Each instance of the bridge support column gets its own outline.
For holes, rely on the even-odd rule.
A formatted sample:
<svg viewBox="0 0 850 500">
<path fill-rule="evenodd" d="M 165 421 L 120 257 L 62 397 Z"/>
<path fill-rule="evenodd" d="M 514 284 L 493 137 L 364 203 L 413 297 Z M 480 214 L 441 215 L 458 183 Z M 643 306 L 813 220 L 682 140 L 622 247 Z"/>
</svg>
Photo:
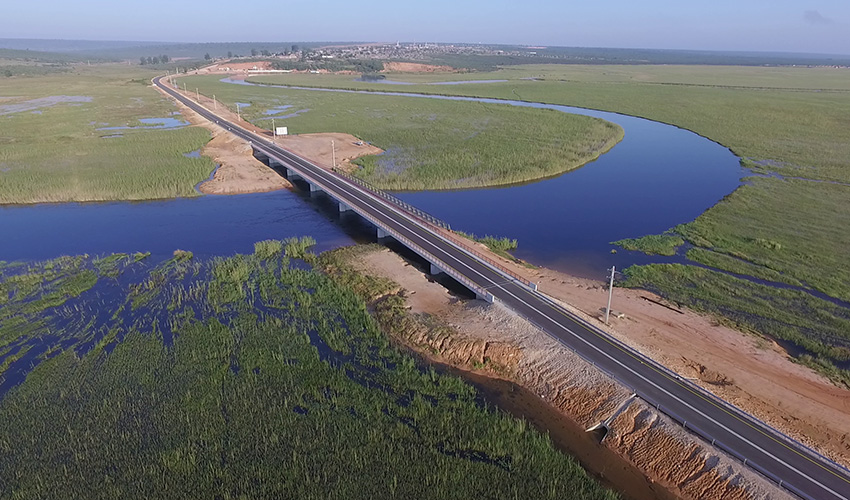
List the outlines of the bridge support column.
<svg viewBox="0 0 850 500">
<path fill-rule="evenodd" d="M 441 273 L 445 273 L 445 271 L 435 264 L 434 263 L 430 263 L 430 274 L 432 275 L 436 275 Z"/>
<path fill-rule="evenodd" d="M 288 168 L 284 168 L 287 180 L 303 180 L 302 177 L 297 174 L 294 170 Z"/>
<path fill-rule="evenodd" d="M 322 192 L 322 189 L 318 186 L 312 183 L 309 183 L 310 190 L 310 194 L 313 195 L 317 194 Z"/>
<path fill-rule="evenodd" d="M 391 236 L 391 235 L 378 226 L 376 229 L 377 235 L 377 239 L 380 240 Z"/>
<path fill-rule="evenodd" d="M 494 296 L 490 293 L 483 293 L 475 292 L 477 300 L 478 299 L 483 300 L 491 304 L 493 304 L 495 300 Z"/>
<path fill-rule="evenodd" d="M 348 211 L 352 211 L 352 208 L 346 204 L 342 202 L 339 202 L 338 205 L 340 214 Z"/>
<path fill-rule="evenodd" d="M 534 291 L 538 291 L 538 284 L 533 282 L 529 282 L 529 287 Z"/>
</svg>

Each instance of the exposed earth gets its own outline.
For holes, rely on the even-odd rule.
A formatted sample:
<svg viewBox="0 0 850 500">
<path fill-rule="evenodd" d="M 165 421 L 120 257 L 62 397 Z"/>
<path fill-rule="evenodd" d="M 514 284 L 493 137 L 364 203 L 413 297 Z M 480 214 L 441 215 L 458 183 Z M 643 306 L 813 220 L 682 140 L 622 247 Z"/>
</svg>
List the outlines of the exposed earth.
<svg viewBox="0 0 850 500">
<path fill-rule="evenodd" d="M 540 291 L 676 372 L 844 465 L 850 464 L 850 392 L 811 370 L 792 361 L 789 355 L 774 342 L 725 327 L 712 318 L 676 308 L 654 294 L 642 290 L 615 289 L 610 327 L 601 323 L 602 311 L 607 299 L 605 284 L 542 268 L 532 269 L 488 252 L 485 246 L 467 241 L 519 275 L 539 284 Z M 582 360 L 533 329 L 527 327 L 509 311 L 460 300 L 392 252 L 375 252 L 359 263 L 361 271 L 387 277 L 398 282 L 413 313 L 435 317 L 457 330 L 459 337 L 444 336 L 436 340 L 423 332 L 412 334 L 405 343 L 447 364 L 518 382 L 579 425 L 585 426 L 614 411 L 627 395 L 615 383 L 598 378 L 593 368 L 578 370 Z M 638 467 L 675 496 L 694 498 L 771 498 L 785 493 L 763 490 L 772 487 L 745 469 L 730 465 L 725 457 L 638 402 L 633 402 L 613 423 L 617 430 L 605 440 L 608 448 Z M 215 138 L 203 152 L 223 164 L 208 188 L 212 192 L 252 192 L 283 188 L 286 181 L 250 155 L 250 146 L 237 139 Z M 279 144 L 328 168 L 333 163 L 330 141 L 334 140 L 338 167 L 350 166 L 347 160 L 381 151 L 370 146 L 357 146 L 358 139 L 346 134 L 312 134 L 277 139 Z M 637 436 L 656 439 L 665 452 L 651 457 Z M 748 486 L 731 496 L 729 485 L 738 480 Z M 266 136 L 271 133 L 241 121 L 241 125 Z M 181 109 L 196 124 L 200 117 Z M 547 426 L 559 425 L 549 418 Z"/>
<path fill-rule="evenodd" d="M 177 103 L 179 111 L 191 124 L 209 129 L 214 137 L 200 152 L 220 165 L 211 179 L 202 183 L 198 189 L 204 194 L 239 194 L 271 191 L 292 187 L 288 181 L 275 171 L 254 157 L 250 144 L 205 119 L 184 105 Z M 361 141 L 350 134 L 336 133 L 304 134 L 272 138 L 270 132 L 238 119 L 236 114 L 221 106 L 215 111 L 228 119 L 260 135 L 267 136 L 280 146 L 310 160 L 319 165 L 330 168 L 335 160 L 338 168 L 351 171 L 350 161 L 361 156 L 382 153 L 381 149 Z M 206 97 L 202 97 L 201 102 L 210 107 L 214 104 Z"/>
<path fill-rule="evenodd" d="M 774 499 L 791 497 L 774 485 L 688 432 L 638 399 L 631 398 L 629 390 L 601 373 L 567 348 L 500 304 L 462 300 L 390 250 L 378 247 L 351 259 L 349 263 L 363 275 L 390 278 L 399 287 L 388 295 L 401 295 L 410 309 L 407 317 L 390 314 L 381 306 L 384 297 L 374 297 L 370 304 L 383 328 L 398 341 L 430 360 L 462 369 L 465 376 L 484 386 L 483 392 L 502 407 L 527 419 L 548 433 L 556 444 L 576 457 L 605 481 L 634 500 L 662 498 L 717 499 Z M 612 417 L 607 435 L 585 432 L 588 428 Z"/>
</svg>

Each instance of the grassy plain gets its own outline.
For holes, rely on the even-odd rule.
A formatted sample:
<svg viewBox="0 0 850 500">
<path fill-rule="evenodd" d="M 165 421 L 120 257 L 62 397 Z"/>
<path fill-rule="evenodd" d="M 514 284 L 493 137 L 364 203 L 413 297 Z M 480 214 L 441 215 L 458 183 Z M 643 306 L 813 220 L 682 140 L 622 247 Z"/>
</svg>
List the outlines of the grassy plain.
<svg viewBox="0 0 850 500">
<path fill-rule="evenodd" d="M 15 336 L 0 337 L 0 380 L 35 365 L 18 386 L 0 385 L 0 432 L 0 496 L 19 498 L 123 497 L 298 498 L 545 498 L 614 499 L 616 495 L 601 488 L 575 461 L 555 450 L 548 438 L 525 423 L 482 403 L 476 390 L 459 379 L 417 365 L 411 357 L 392 347 L 355 291 L 386 292 L 387 284 L 369 277 L 336 277 L 307 269 L 296 257 L 328 267 L 337 262 L 333 255 L 317 257 L 309 253 L 310 240 L 259 241 L 254 254 L 199 262 L 186 252 L 159 264 L 138 261 L 133 256 L 77 257 L 55 262 L 2 267 L 2 279 L 48 285 L 45 269 L 60 267 L 70 276 L 104 267 L 112 271 L 85 291 L 42 312 L 41 321 Z M 38 294 L 13 293 L 9 299 L 22 307 L 40 298 Z M 22 313 L 0 318 L 0 325 L 30 316 Z"/>
<path fill-rule="evenodd" d="M 227 103 L 235 110 L 235 102 L 252 104 L 241 108 L 242 117 L 259 126 L 270 129 L 273 121 L 266 111 L 284 105 L 293 106 L 278 114 L 274 124 L 288 126 L 291 134 L 333 131 L 350 133 L 386 150 L 383 155 L 362 158 L 356 161 L 364 167 L 355 174 L 382 188 L 397 190 L 444 189 L 510 184 L 559 174 L 578 167 L 598 157 L 622 138 L 622 128 L 598 119 L 568 115 L 554 111 L 516 108 L 504 105 L 403 98 L 391 96 L 326 93 L 293 89 L 253 87 L 221 83 L 218 76 L 180 77 L 188 88 L 199 88 L 205 94 Z"/>
<path fill-rule="evenodd" d="M 175 108 L 173 104 L 149 86 L 152 72 L 122 65 L 100 65 L 96 66 L 75 66 L 71 73 L 5 78 L 0 89 L 0 204 L 79 201 L 134 200 L 197 195 L 193 185 L 207 178 L 214 166 L 208 158 L 186 158 L 184 154 L 201 148 L 210 138 L 208 131 L 195 127 L 166 130 L 157 130 L 142 126 L 138 119 L 170 117 Z M 19 111 L 12 107 L 52 96 L 73 96 L 90 99 L 55 104 Z M 138 126 L 127 130 L 97 130 L 117 126 Z M 120 137 L 102 138 L 119 133 Z"/>
<path fill-rule="evenodd" d="M 667 242 L 677 244 L 679 236 L 693 246 L 687 255 L 697 262 L 726 271 L 809 288 L 846 301 L 850 300 L 850 268 L 846 264 L 850 211 L 850 70 L 833 68 L 686 66 L 619 66 L 541 65 L 506 67 L 494 72 L 447 75 L 387 75 L 388 79 L 414 83 L 402 86 L 367 82 L 352 82 L 350 76 L 300 75 L 265 76 L 251 79 L 268 83 L 491 97 L 580 106 L 640 116 L 688 129 L 729 147 L 756 173 L 772 176 L 747 179 L 747 183 L 694 221 L 671 229 Z M 816 356 L 809 363 L 833 374 L 832 362 L 843 360 L 834 349 L 848 344 L 840 337 L 817 335 L 822 319 L 802 300 L 783 300 L 784 291 L 759 291 L 761 299 L 744 304 L 739 297 L 751 292 L 751 283 L 715 273 L 661 266 L 639 269 L 640 278 L 628 279 L 627 284 L 646 286 L 729 319 L 749 329 L 804 345 Z M 777 333 L 772 326 L 785 321 L 790 310 L 796 316 L 797 334 Z M 508 82 L 434 85 L 428 83 L 451 80 L 501 80 Z M 702 293 L 715 288 L 728 293 Z M 816 302 L 829 311 L 833 304 Z M 699 282 L 692 280 L 691 272 L 699 274 Z M 746 315 L 751 321 L 738 321 Z"/>
</svg>

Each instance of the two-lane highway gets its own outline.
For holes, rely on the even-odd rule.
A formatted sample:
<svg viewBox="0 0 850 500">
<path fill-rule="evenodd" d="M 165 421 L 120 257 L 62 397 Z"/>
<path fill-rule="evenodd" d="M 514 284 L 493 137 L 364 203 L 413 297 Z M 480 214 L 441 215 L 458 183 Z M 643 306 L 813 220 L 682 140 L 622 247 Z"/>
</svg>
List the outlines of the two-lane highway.
<svg viewBox="0 0 850 500">
<path fill-rule="evenodd" d="M 160 76 L 153 82 L 166 92 L 208 119 L 228 129 L 234 134 L 252 142 L 269 156 L 318 186 L 415 250 L 426 253 L 479 289 L 486 290 L 503 303 L 633 390 L 641 398 L 681 423 L 687 428 L 730 453 L 787 489 L 805 498 L 821 500 L 850 500 L 850 472 L 735 408 L 717 399 L 561 308 L 542 295 L 502 273 L 444 238 L 421 220 L 359 186 L 279 147 L 267 140 L 223 119 L 165 84 Z"/>
</svg>

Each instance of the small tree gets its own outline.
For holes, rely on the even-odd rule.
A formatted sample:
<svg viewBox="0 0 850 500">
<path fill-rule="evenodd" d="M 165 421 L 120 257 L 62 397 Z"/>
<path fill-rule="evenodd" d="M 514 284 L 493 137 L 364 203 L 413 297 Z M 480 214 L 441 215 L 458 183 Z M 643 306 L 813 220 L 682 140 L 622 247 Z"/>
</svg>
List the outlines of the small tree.
<svg viewBox="0 0 850 500">
<path fill-rule="evenodd" d="M 154 56 L 152 60 L 152 64 L 159 64 L 160 62 L 160 60 L 158 56 Z"/>
<path fill-rule="evenodd" d="M 212 59 L 209 53 L 206 53 L 204 57 L 205 60 L 210 61 Z"/>
<path fill-rule="evenodd" d="M 165 64 L 166 62 L 167 64 L 170 60 L 169 56 L 165 55 L 161 55 L 160 57 L 160 61 Z"/>
<path fill-rule="evenodd" d="M 299 45 L 295 44 L 294 43 L 291 47 L 291 52 L 293 52 L 294 53 L 299 51 L 300 49 Z"/>
<path fill-rule="evenodd" d="M 147 63 L 147 61 L 145 57 L 143 56 L 141 57 L 140 58 L 140 64 L 142 65 L 146 65 Z"/>
<path fill-rule="evenodd" d="M 227 53 L 227 57 L 229 58 L 233 58 L 233 54 L 232 51 L 228 51 Z"/>
<path fill-rule="evenodd" d="M 259 54 L 258 53 L 257 49 L 252 49 L 251 51 L 251 55 L 255 57 Z"/>
</svg>

